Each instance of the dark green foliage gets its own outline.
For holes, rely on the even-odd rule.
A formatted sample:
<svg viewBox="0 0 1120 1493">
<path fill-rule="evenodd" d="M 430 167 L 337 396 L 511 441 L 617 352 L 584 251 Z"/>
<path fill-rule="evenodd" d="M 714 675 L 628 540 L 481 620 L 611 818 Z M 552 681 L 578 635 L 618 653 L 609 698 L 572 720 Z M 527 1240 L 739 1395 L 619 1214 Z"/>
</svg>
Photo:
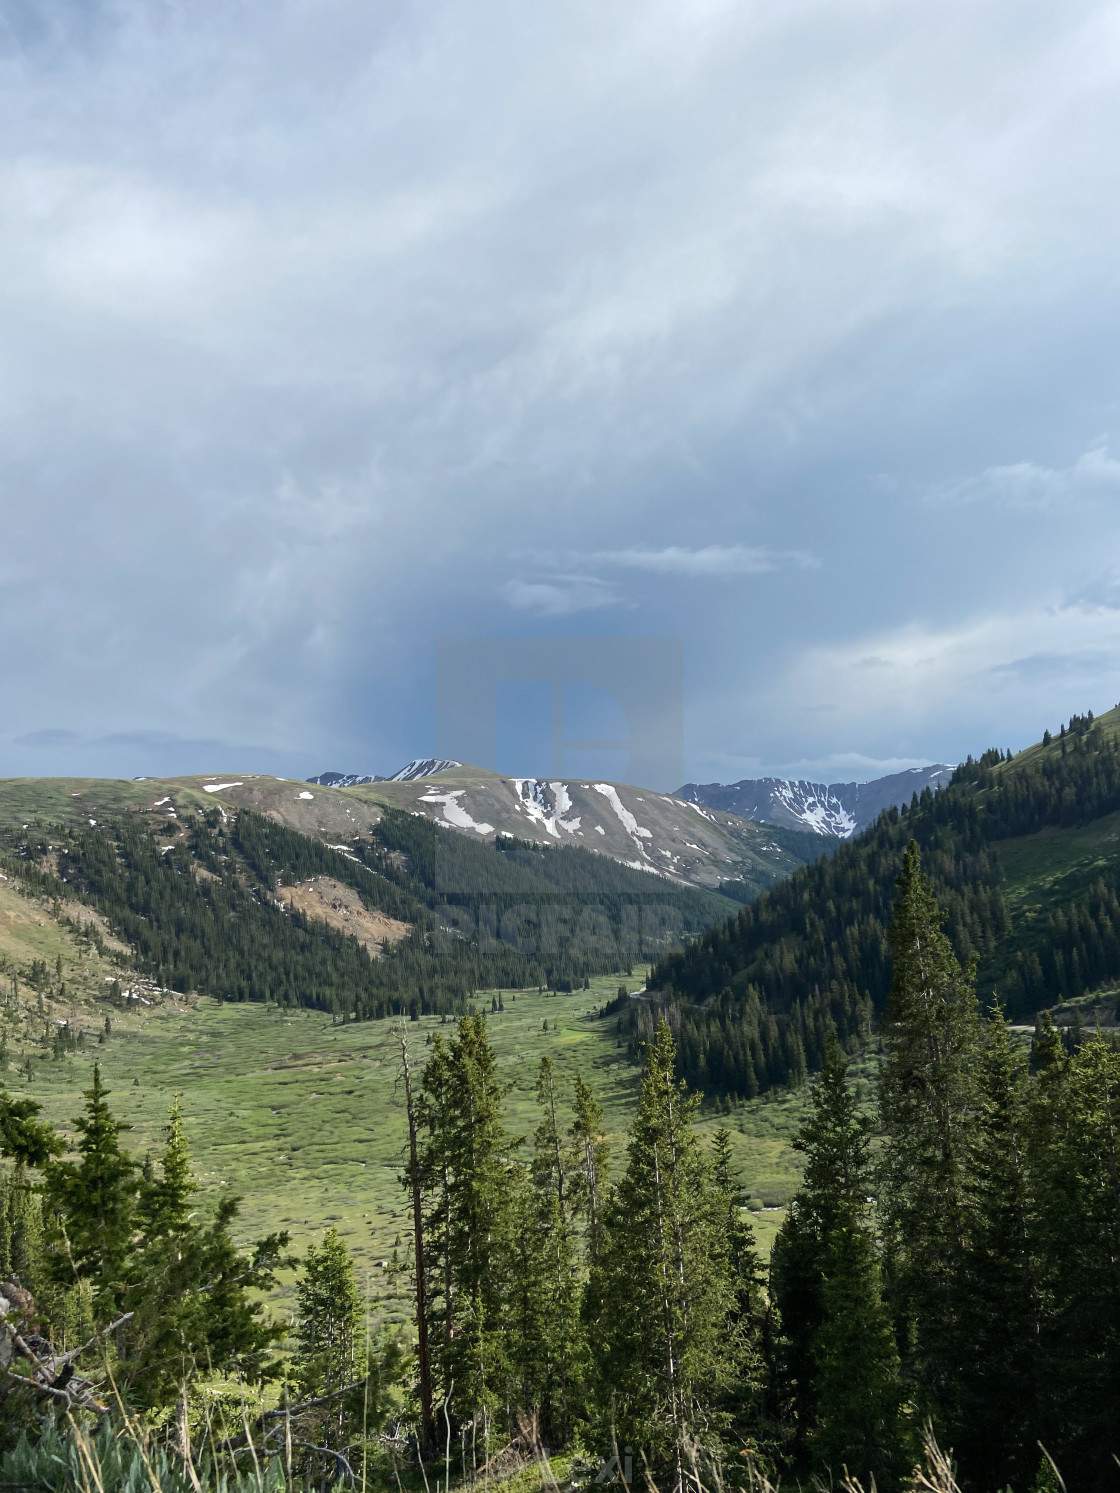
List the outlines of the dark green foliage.
<svg viewBox="0 0 1120 1493">
<path fill-rule="evenodd" d="M 962 1278 L 962 1339 L 953 1394 L 954 1444 L 978 1483 L 986 1487 L 1028 1487 L 1037 1458 L 1031 1430 L 1039 1424 L 1040 1368 L 1038 1334 L 1042 1312 L 1038 1267 L 1032 1242 L 1038 1231 L 1030 1165 L 1031 1103 L 1026 1052 L 1013 1041 L 998 1006 L 985 1026 L 977 1070 L 977 1111 L 972 1129 L 965 1187 L 965 1249 Z"/>
<path fill-rule="evenodd" d="M 1014 1018 L 1120 976 L 1120 866 L 1078 889 L 1042 920 L 1020 919 L 1014 926 L 1004 900 L 996 842 L 1046 829 L 1081 826 L 1120 809 L 1120 744 L 1088 716 L 1076 717 L 1058 745 L 1025 761 L 995 749 L 958 767 L 950 786 L 934 794 L 928 788 L 904 811 L 889 810 L 859 836 L 764 893 L 753 904 L 658 963 L 648 982 L 681 1010 L 680 1072 L 706 1092 L 751 1095 L 820 1067 L 828 1031 L 834 1029 L 848 1048 L 869 1034 L 871 1018 L 885 1008 L 891 967 L 887 933 L 894 887 L 908 839 L 918 843 L 938 901 L 946 912 L 949 938 L 962 965 L 978 959 L 978 987 L 987 999 L 997 993 Z M 636 1012 L 622 1013 L 633 1045 L 641 1042 Z"/>
<path fill-rule="evenodd" d="M 649 1048 L 647 1068 L 627 1151 L 627 1168 L 607 1209 L 605 1241 L 593 1274 L 591 1338 L 598 1441 L 607 1450 L 612 1439 L 641 1448 L 654 1477 L 668 1478 L 672 1487 L 683 1487 L 691 1444 L 718 1444 L 717 1404 L 738 1373 L 740 1353 L 727 1328 L 737 1303 L 726 1225 L 726 1206 L 692 1128 L 697 1105 L 674 1076 L 674 1044 L 666 1023 L 661 1023 Z"/>
<path fill-rule="evenodd" d="M 358 1380 L 361 1343 L 361 1303 L 356 1283 L 353 1262 L 334 1228 L 326 1230 L 321 1247 L 309 1247 L 303 1276 L 297 1287 L 297 1339 L 296 1368 L 300 1398 L 316 1398 L 333 1394 Z M 345 1395 L 315 1411 L 316 1442 L 338 1451 L 349 1443 L 348 1422 L 362 1402 L 360 1390 L 349 1405 Z"/>
<path fill-rule="evenodd" d="M 921 867 L 917 844 L 911 840 L 906 849 L 890 933 L 893 962 L 892 982 L 882 1029 L 887 1058 L 879 1085 L 880 1123 L 886 1139 L 880 1165 L 885 1230 L 890 1258 L 892 1303 L 896 1316 L 916 1338 L 914 1356 L 922 1392 L 934 1403 L 953 1363 L 959 1361 L 968 1301 L 963 1291 L 967 1180 L 980 1099 L 978 1087 L 981 1028 L 971 970 L 963 971 L 941 926 L 943 916 Z"/>
<path fill-rule="evenodd" d="M 19 1165 L 29 1167 L 42 1167 L 52 1155 L 61 1154 L 64 1145 L 48 1126 L 35 1118 L 41 1111 L 41 1105 L 29 1099 L 14 1099 L 0 1088 L 0 1156 L 10 1157 Z"/>
<path fill-rule="evenodd" d="M 828 1235 L 821 1290 L 822 1321 L 814 1342 L 815 1392 L 815 1423 L 809 1439 L 814 1460 L 823 1475 L 842 1468 L 886 1491 L 899 1488 L 913 1464 L 913 1438 L 907 1415 L 898 1352 L 889 1314 L 883 1304 L 873 1237 L 862 1211 L 845 1213 Z"/>
<path fill-rule="evenodd" d="M 425 1256 L 429 1274 L 427 1297 L 436 1400 L 447 1398 L 453 1423 L 482 1415 L 488 1425 L 506 1402 L 512 1372 L 506 1310 L 516 1263 L 515 1226 L 519 1220 L 518 1195 L 524 1181 L 514 1163 L 501 1115 L 501 1093 L 482 1015 L 464 1016 L 449 1044 L 436 1035 L 422 1079 L 417 1111 L 423 1138 L 419 1165 L 427 1199 Z"/>
<path fill-rule="evenodd" d="M 1088 1490 L 1116 1489 L 1120 1479 L 1113 1455 L 1120 1455 L 1120 1430 L 1115 1409 L 1120 1402 L 1120 1054 L 1092 1037 L 1072 1058 L 1059 1057 L 1040 1074 L 1033 1125 L 1032 1160 L 1038 1215 L 1035 1245 L 1043 1312 L 1040 1333 L 1041 1440 L 1062 1469 L 1069 1487 Z"/>
<path fill-rule="evenodd" d="M 46 1203 L 53 1239 L 51 1258 L 54 1278 L 62 1285 L 84 1279 L 93 1282 L 95 1307 L 109 1311 L 118 1304 L 123 1294 L 126 1259 L 132 1239 L 137 1197 L 136 1163 L 120 1147 L 119 1134 L 125 1127 L 112 1115 L 98 1065 L 94 1065 L 92 1087 L 85 1092 L 86 1110 L 73 1121 L 78 1133 L 79 1161 L 51 1161 L 46 1170 Z"/>
<path fill-rule="evenodd" d="M 871 1223 L 870 1120 L 859 1115 L 847 1078 L 847 1061 L 834 1037 L 827 1046 L 824 1068 L 811 1094 L 811 1111 L 794 1144 L 805 1158 L 804 1178 L 772 1250 L 772 1285 L 783 1326 L 786 1371 L 794 1403 L 794 1464 L 823 1471 L 843 1465 L 862 1476 L 873 1474 L 880 1487 L 894 1487 L 906 1469 L 911 1442 L 902 1409 L 900 1366 L 889 1317 L 883 1305 Z"/>
<path fill-rule="evenodd" d="M 512 1353 L 520 1404 L 537 1415 L 546 1446 L 564 1445 L 573 1428 L 586 1363 L 580 1313 L 581 1295 L 569 1173 L 551 1061 L 542 1057 L 536 1092 L 543 1116 L 535 1134 L 527 1184 L 518 1189 L 519 1216 L 516 1223 L 512 1295 L 513 1308 Z"/>
<path fill-rule="evenodd" d="M 408 813 L 387 810 L 370 841 L 355 840 L 353 851 L 337 850 L 246 810 L 226 822 L 216 812 L 198 817 L 167 850 L 138 816 L 120 823 L 61 830 L 52 841 L 3 836 L 10 848 L 2 859 L 30 890 L 95 906 L 133 950 L 139 970 L 167 989 L 204 991 L 221 998 L 317 1007 L 344 1019 L 366 1019 L 408 1011 L 461 1011 L 477 989 L 542 985 L 570 992 L 587 977 L 659 951 L 719 916 L 723 903 L 716 894 L 666 884 L 577 847 L 544 848 L 510 839 L 476 844 Z M 408 935 L 374 959 L 356 939 L 280 903 L 277 888 L 314 877 L 328 877 L 353 889 L 366 907 L 412 926 Z M 50 972 L 33 964 L 29 977 L 34 988 L 45 988 Z M 58 876 L 46 869 L 52 852 L 57 858 Z"/>
</svg>

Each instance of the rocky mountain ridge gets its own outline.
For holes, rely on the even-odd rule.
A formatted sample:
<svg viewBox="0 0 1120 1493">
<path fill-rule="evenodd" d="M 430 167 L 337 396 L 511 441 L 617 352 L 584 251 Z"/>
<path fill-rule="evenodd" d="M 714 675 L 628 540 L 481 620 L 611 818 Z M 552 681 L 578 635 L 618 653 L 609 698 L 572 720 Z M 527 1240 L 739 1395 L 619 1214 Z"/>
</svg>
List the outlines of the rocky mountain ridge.
<svg viewBox="0 0 1120 1493">
<path fill-rule="evenodd" d="M 794 780 L 772 777 L 726 784 L 686 784 L 678 791 L 677 798 L 717 811 L 733 813 L 748 820 L 785 826 L 841 840 L 848 839 L 875 820 L 884 809 L 909 803 L 914 793 L 947 785 L 956 767 L 952 765 L 932 764 L 862 783 L 857 782 L 825 784 L 802 779 Z"/>
</svg>

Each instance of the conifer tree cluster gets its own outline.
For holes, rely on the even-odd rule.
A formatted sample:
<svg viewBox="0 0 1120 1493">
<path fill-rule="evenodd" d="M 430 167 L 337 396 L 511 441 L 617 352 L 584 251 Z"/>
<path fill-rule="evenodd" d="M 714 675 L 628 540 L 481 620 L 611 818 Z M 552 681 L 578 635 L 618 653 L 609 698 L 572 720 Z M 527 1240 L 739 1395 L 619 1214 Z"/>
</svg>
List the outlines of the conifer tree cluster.
<svg viewBox="0 0 1120 1493">
<path fill-rule="evenodd" d="M 1107 981 L 1120 980 L 1120 867 L 1106 860 L 1087 885 L 1077 877 L 1055 891 L 1054 904 L 1040 916 L 1012 915 L 1004 895 L 999 844 L 1048 829 L 1072 829 L 1120 810 L 1120 741 L 1089 714 L 1074 717 L 1046 747 L 1020 758 L 995 748 L 959 766 L 950 784 L 936 793 L 927 788 L 904 809 L 888 809 L 864 832 L 760 895 L 754 902 L 658 961 L 647 981 L 675 1011 L 680 1030 L 678 1072 L 709 1095 L 752 1095 L 801 1080 L 823 1064 L 829 1034 L 835 1032 L 847 1052 L 856 1052 L 885 1008 L 893 974 L 889 930 L 895 883 L 909 839 L 918 842 L 957 957 L 965 968 L 975 956 L 977 986 L 985 1003 L 997 998 L 1014 1019 L 1030 1018 L 1043 1007 L 1075 998 Z M 620 1002 L 615 1012 L 634 1054 L 649 1036 L 638 1028 L 639 1015 Z"/>
<path fill-rule="evenodd" d="M 629 967 L 632 961 L 662 952 L 680 932 L 695 933 L 721 915 L 727 901 L 714 892 L 667 884 L 652 891 L 649 875 L 579 847 L 545 848 L 508 838 L 477 844 L 402 811 L 387 811 L 368 840 L 354 840 L 352 849 L 331 847 L 246 809 L 230 817 L 204 812 L 172 829 L 170 843 L 139 815 L 114 824 L 55 826 L 49 833 L 0 830 L 0 866 L 33 894 L 54 899 L 57 916 L 75 930 L 82 926 L 61 909 L 77 904 L 94 908 L 132 951 L 137 971 L 167 990 L 205 992 L 221 999 L 313 1007 L 349 1021 L 406 1013 L 462 1013 L 479 989 L 543 986 L 560 992 L 586 987 L 589 975 Z M 409 926 L 404 937 L 371 953 L 358 939 L 285 903 L 280 889 L 324 876 L 352 890 L 364 907 Z M 45 991 L 52 982 L 46 964 L 36 959 L 23 974 L 33 990 Z"/>
<path fill-rule="evenodd" d="M 422 1268 L 416 1298 L 433 1363 L 429 1450 L 454 1443 L 462 1471 L 469 1476 L 515 1438 L 558 1451 L 577 1437 L 608 1462 L 614 1445 L 639 1448 L 651 1475 L 674 1487 L 692 1486 L 697 1458 L 717 1459 L 726 1445 L 764 1441 L 764 1305 L 759 1261 L 730 1180 L 726 1149 L 705 1150 L 694 1129 L 698 1101 L 674 1075 L 674 1041 L 663 1023 L 651 1045 L 622 1175 L 612 1188 L 602 1112 L 582 1079 L 562 1095 L 549 1058 L 542 1058 L 537 1087 L 540 1118 L 525 1161 L 504 1125 L 500 1084 L 482 1016 L 468 1015 L 448 1043 L 437 1035 L 420 1081 L 418 1166 L 404 1179 L 423 1196 Z"/>
<path fill-rule="evenodd" d="M 906 849 L 891 930 L 893 978 L 882 1030 L 886 1053 L 878 1091 L 878 1153 L 870 1149 L 872 1118 L 859 1115 L 845 1078 L 846 1059 L 833 1041 L 798 1144 L 806 1159 L 803 1184 L 774 1246 L 773 1297 L 781 1316 L 796 1419 L 795 1468 L 818 1475 L 841 1464 L 894 1488 L 915 1456 L 917 1432 L 929 1420 L 959 1461 L 962 1487 L 979 1490 L 1047 1488 L 1051 1457 L 1072 1489 L 1115 1489 L 1120 1445 L 1120 1191 L 1120 1054 L 1095 1038 L 1070 1055 L 1047 1020 L 1039 1025 L 1032 1053 L 1015 1040 L 998 1005 L 984 1018 L 975 997 L 975 967 L 962 968 L 942 928 L 943 917 L 913 841 Z"/>
</svg>

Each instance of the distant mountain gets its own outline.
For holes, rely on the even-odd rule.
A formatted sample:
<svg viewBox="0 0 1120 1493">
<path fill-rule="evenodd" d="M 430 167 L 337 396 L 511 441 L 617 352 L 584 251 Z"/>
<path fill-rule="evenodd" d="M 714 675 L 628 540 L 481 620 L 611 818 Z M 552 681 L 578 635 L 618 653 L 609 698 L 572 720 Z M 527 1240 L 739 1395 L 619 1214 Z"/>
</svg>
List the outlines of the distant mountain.
<svg viewBox="0 0 1120 1493">
<path fill-rule="evenodd" d="M 413 759 L 397 772 L 389 776 L 349 774 L 328 771 L 307 779 L 307 782 L 329 787 L 344 788 L 383 782 L 407 782 L 421 779 L 462 766 L 459 762 L 448 759 Z"/>
<path fill-rule="evenodd" d="M 305 780 L 309 783 L 327 787 L 340 788 L 369 784 L 386 780 L 382 775 L 369 775 L 347 774 L 331 771 L 327 771 Z"/>
<path fill-rule="evenodd" d="M 901 806 L 926 787 L 937 788 L 947 784 L 956 768 L 942 763 L 899 772 L 865 783 L 841 783 L 827 784 L 771 777 L 728 784 L 687 784 L 678 791 L 677 797 L 712 809 L 735 813 L 742 818 L 794 828 L 844 840 L 874 821 L 884 809 Z"/>
<path fill-rule="evenodd" d="M 415 759 L 385 780 L 392 782 L 411 782 L 462 767 L 462 763 L 449 759 L 426 758 L 428 759 Z"/>
</svg>

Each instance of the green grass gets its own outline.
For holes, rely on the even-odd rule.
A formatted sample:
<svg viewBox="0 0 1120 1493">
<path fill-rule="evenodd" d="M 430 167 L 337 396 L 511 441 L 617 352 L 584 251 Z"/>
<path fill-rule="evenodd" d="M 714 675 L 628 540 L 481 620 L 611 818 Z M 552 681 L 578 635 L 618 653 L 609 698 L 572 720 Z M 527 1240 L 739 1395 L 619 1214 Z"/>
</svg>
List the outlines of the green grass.
<svg viewBox="0 0 1120 1493">
<path fill-rule="evenodd" d="M 996 842 L 994 846 L 1006 876 L 1005 897 L 1011 913 L 1031 915 L 1067 901 L 1092 884 L 1104 869 L 1114 864 L 1120 849 L 1120 813 L 1114 813 L 1084 826 L 1066 829 L 1046 829 L 1032 835 Z"/>
<path fill-rule="evenodd" d="M 406 1135 L 399 1058 L 399 1019 L 337 1026 L 321 1013 L 222 1003 L 201 997 L 111 1016 L 114 1030 L 107 1043 L 61 1060 L 37 1059 L 31 1084 L 14 1071 L 4 1076 L 12 1092 L 31 1093 L 54 1122 L 66 1126 L 79 1110 L 95 1056 L 101 1061 L 115 1113 L 131 1127 L 124 1141 L 138 1155 L 158 1150 L 170 1096 L 179 1091 L 199 1180 L 212 1196 L 224 1189 L 242 1196 L 241 1237 L 286 1227 L 301 1251 L 332 1224 L 345 1239 L 374 1298 L 390 1318 L 405 1308 L 391 1265 L 395 1248 L 403 1261 L 411 1232 L 405 1195 L 398 1182 Z M 614 1019 L 599 1019 L 598 1008 L 618 989 L 619 975 L 592 980 L 592 989 L 567 995 L 505 994 L 506 1011 L 487 1018 L 501 1074 L 507 1086 L 506 1115 L 511 1132 L 528 1137 L 539 1119 L 533 1090 L 541 1054 L 552 1056 L 562 1093 L 569 1093 L 575 1072 L 583 1073 L 603 1106 L 612 1141 L 614 1173 L 620 1172 L 640 1074 L 617 1044 Z M 804 1093 L 736 1106 L 727 1114 L 704 1113 L 701 1131 L 730 1127 L 737 1169 L 752 1205 L 760 1244 L 767 1251 L 797 1179 L 796 1157 L 789 1144 L 804 1111 Z M 412 1064 L 422 1068 L 431 1032 L 454 1029 L 428 1017 L 406 1024 Z M 78 1014 L 77 1023 L 94 1033 L 107 1007 Z M 282 1306 L 289 1300 L 290 1282 L 279 1295 Z"/>
</svg>

